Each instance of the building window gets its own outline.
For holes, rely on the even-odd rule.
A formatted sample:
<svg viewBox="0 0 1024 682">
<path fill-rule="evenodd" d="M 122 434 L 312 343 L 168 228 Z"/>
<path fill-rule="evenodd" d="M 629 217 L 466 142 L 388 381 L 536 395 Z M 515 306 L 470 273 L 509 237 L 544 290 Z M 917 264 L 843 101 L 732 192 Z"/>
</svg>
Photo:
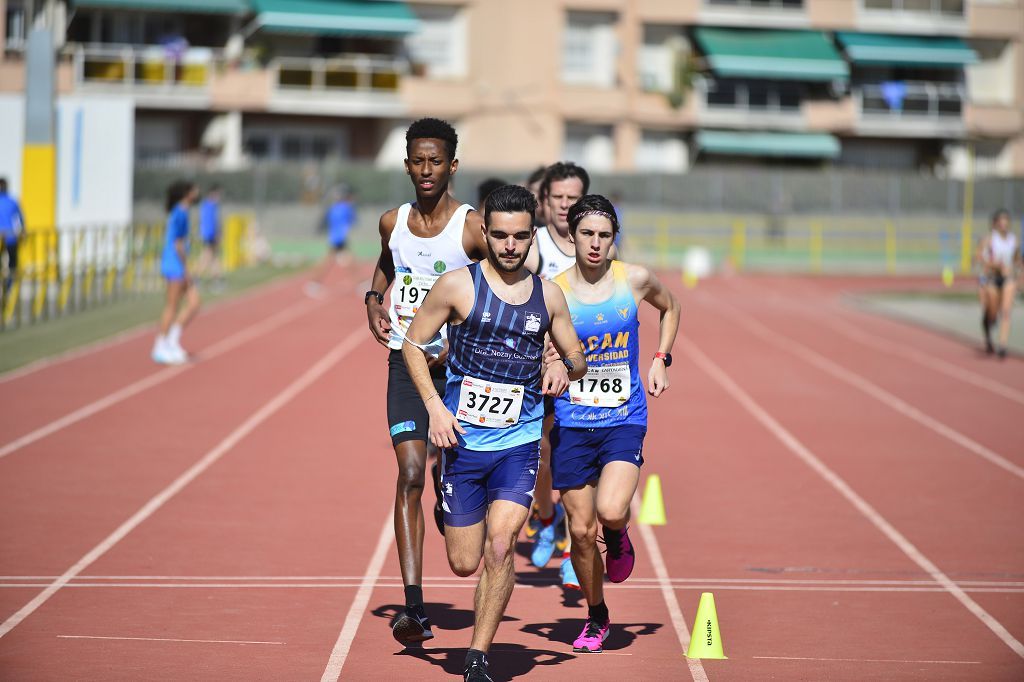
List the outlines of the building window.
<svg viewBox="0 0 1024 682">
<path fill-rule="evenodd" d="M 650 92 L 668 92 L 676 88 L 675 71 L 691 49 L 683 27 L 667 25 L 644 25 L 644 39 L 638 53 L 638 69 L 640 88 Z"/>
<path fill-rule="evenodd" d="M 595 86 L 609 88 L 616 84 L 616 67 L 617 43 L 615 33 L 616 15 L 612 13 L 569 11 L 567 17 L 567 24 L 563 34 L 562 57 L 562 81 L 567 84 Z"/>
<path fill-rule="evenodd" d="M 615 155 L 612 129 L 611 125 L 570 124 L 566 126 L 562 158 L 575 162 L 590 171 L 610 171 L 615 165 Z"/>
<path fill-rule="evenodd" d="M 723 79 L 707 82 L 706 103 L 709 109 L 747 110 L 779 113 L 786 112 L 798 112 L 801 106 L 802 94 L 800 86 L 793 83 L 766 81 L 735 81 Z"/>
<path fill-rule="evenodd" d="M 7 49 L 23 49 L 25 44 L 29 22 L 26 13 L 24 3 L 17 0 L 9 0 L 6 4 L 6 20 L 5 24 L 6 28 L 5 44 Z"/>
<path fill-rule="evenodd" d="M 803 0 L 707 0 L 707 4 L 726 7 L 736 7 L 748 9 L 793 9 L 798 10 L 803 9 Z"/>
<path fill-rule="evenodd" d="M 937 16 L 942 15 L 960 17 L 964 17 L 964 0 L 862 0 L 864 9 L 871 11 L 900 12 L 918 14 L 929 14 Z"/>
<path fill-rule="evenodd" d="M 466 29 L 464 13 L 458 7 L 428 5 L 411 5 L 420 22 L 420 30 L 406 39 L 406 48 L 412 61 L 423 68 L 427 77 L 434 78 L 458 78 L 466 75 Z"/>
<path fill-rule="evenodd" d="M 688 165 L 688 155 L 687 146 L 682 136 L 674 132 L 662 131 L 644 130 L 636 150 L 635 165 L 637 171 L 678 173 L 687 171 Z"/>
</svg>

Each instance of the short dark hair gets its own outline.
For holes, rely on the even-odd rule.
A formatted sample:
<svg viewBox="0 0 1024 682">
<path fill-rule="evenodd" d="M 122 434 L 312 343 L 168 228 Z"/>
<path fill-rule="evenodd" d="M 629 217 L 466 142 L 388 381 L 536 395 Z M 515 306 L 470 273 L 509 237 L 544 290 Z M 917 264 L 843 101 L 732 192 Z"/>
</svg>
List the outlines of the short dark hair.
<svg viewBox="0 0 1024 682">
<path fill-rule="evenodd" d="M 209 194 L 220 192 L 222 189 L 221 185 L 217 183 L 213 183 L 215 184 L 210 185 L 206 193 Z"/>
<path fill-rule="evenodd" d="M 7 192 L 8 187 L 8 183 L 6 178 L 4 177 L 0 177 L 0 192 Z"/>
<path fill-rule="evenodd" d="M 572 162 L 557 162 L 547 167 L 542 183 L 540 187 L 539 194 L 542 199 L 548 195 L 552 182 L 573 178 L 577 178 L 581 180 L 584 194 L 588 193 L 590 182 L 589 175 L 583 167 L 579 166 Z"/>
<path fill-rule="evenodd" d="M 179 202 L 186 196 L 187 196 L 196 184 L 187 180 L 177 180 L 168 187 L 166 198 L 166 211 L 170 212 L 175 206 Z"/>
<path fill-rule="evenodd" d="M 420 139 L 439 139 L 444 141 L 449 160 L 454 160 L 456 152 L 458 139 L 457 134 L 452 125 L 445 121 L 440 119 L 427 117 L 419 119 L 411 124 L 406 133 L 407 153 L 413 140 Z"/>
<path fill-rule="evenodd" d="M 534 214 L 537 208 L 537 202 L 532 193 L 527 189 L 518 185 L 507 184 L 493 190 L 488 196 L 485 211 L 485 224 L 489 224 L 491 215 L 495 212 L 510 213 L 525 213 L 529 216 L 531 228 Z"/>
<path fill-rule="evenodd" d="M 484 204 L 490 194 L 496 189 L 509 184 L 507 181 L 497 178 L 490 178 L 480 183 L 477 189 L 478 201 L 477 206 L 485 205 Z"/>
<path fill-rule="evenodd" d="M 997 221 L 1004 215 L 1008 218 L 1012 217 L 1010 213 L 1006 208 L 1001 208 L 992 213 L 990 221 L 994 224 Z"/>
<path fill-rule="evenodd" d="M 600 214 L 609 219 L 612 225 L 613 235 L 618 234 L 620 227 L 614 205 L 605 197 L 598 194 L 589 194 L 582 197 L 569 208 L 567 217 L 570 233 L 574 235 L 582 218 L 589 214 Z"/>
<path fill-rule="evenodd" d="M 542 165 L 529 174 L 526 181 L 528 185 L 531 185 L 542 180 L 547 172 L 547 167 Z"/>
</svg>

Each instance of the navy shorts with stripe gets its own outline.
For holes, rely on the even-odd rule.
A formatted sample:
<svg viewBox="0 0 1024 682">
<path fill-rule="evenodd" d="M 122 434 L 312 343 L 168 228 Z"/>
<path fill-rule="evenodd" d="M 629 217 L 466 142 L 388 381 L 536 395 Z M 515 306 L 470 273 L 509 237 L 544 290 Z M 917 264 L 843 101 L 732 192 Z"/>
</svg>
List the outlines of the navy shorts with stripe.
<svg viewBox="0 0 1024 682">
<path fill-rule="evenodd" d="M 391 439 L 394 447 L 403 442 L 411 440 L 427 441 L 428 437 L 429 419 L 427 410 L 408 372 L 401 350 L 391 349 L 388 360 L 387 415 Z M 443 396 L 445 389 L 446 369 L 442 365 L 431 368 L 431 378 L 436 391 Z"/>
<path fill-rule="evenodd" d="M 552 487 L 560 491 L 581 486 L 599 479 L 602 468 L 608 463 L 614 461 L 625 461 L 640 467 L 643 463 L 642 449 L 647 426 L 627 424 L 613 427 L 599 428 L 573 428 L 556 425 L 551 434 L 551 457 Z"/>
<path fill-rule="evenodd" d="M 532 504 L 540 453 L 539 440 L 504 449 L 492 451 L 471 450 L 460 446 L 442 450 L 442 474 L 441 478 L 442 504 L 445 525 L 456 527 L 470 526 L 481 521 L 485 518 L 489 504 L 497 500 L 507 500 L 529 508 Z"/>
</svg>

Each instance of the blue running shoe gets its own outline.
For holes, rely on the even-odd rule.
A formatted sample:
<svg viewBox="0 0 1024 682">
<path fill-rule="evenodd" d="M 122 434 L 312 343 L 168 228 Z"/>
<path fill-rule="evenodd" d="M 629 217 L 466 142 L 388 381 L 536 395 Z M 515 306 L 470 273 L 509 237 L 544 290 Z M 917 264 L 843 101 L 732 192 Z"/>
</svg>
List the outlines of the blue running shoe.
<svg viewBox="0 0 1024 682">
<path fill-rule="evenodd" d="M 564 589 L 580 590 L 579 582 L 570 558 L 566 557 L 562 562 L 560 569 L 561 582 Z"/>
<path fill-rule="evenodd" d="M 543 568 L 550 560 L 555 550 L 556 542 L 556 529 L 564 517 L 564 511 L 560 503 L 555 505 L 554 510 L 555 515 L 553 520 L 549 525 L 542 527 L 540 531 L 536 534 L 534 541 L 534 548 L 531 554 L 531 562 L 538 568 Z"/>
</svg>

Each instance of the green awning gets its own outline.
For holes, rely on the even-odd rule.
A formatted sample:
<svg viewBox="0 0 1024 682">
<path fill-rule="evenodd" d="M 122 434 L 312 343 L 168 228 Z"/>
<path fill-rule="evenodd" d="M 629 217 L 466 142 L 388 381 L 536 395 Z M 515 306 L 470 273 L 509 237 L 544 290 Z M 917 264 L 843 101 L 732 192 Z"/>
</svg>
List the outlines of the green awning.
<svg viewBox="0 0 1024 682">
<path fill-rule="evenodd" d="M 836 37 L 854 64 L 874 65 L 907 66 L 945 68 L 955 68 L 978 62 L 978 55 L 962 40 L 955 37 L 937 37 L 837 32 Z"/>
<path fill-rule="evenodd" d="M 815 31 L 757 30 L 699 27 L 693 32 L 714 74 L 724 77 L 755 78 L 808 81 L 845 80 L 849 78 L 849 67 L 824 33 Z"/>
<path fill-rule="evenodd" d="M 401 37 L 419 29 L 419 21 L 405 2 L 374 0 L 251 0 L 256 14 L 256 26 L 268 31 L 311 34 L 316 35 L 350 35 L 392 37 Z"/>
<path fill-rule="evenodd" d="M 705 130 L 696 133 L 696 145 L 700 151 L 722 155 L 818 158 L 837 158 L 840 153 L 840 144 L 837 138 L 829 134 L 823 133 L 751 132 L 717 131 Z"/>
<path fill-rule="evenodd" d="M 78 7 L 91 7 L 107 9 L 142 10 L 183 13 L 236 14 L 245 14 L 249 12 L 249 3 L 245 0 L 75 0 L 74 5 Z"/>
</svg>

